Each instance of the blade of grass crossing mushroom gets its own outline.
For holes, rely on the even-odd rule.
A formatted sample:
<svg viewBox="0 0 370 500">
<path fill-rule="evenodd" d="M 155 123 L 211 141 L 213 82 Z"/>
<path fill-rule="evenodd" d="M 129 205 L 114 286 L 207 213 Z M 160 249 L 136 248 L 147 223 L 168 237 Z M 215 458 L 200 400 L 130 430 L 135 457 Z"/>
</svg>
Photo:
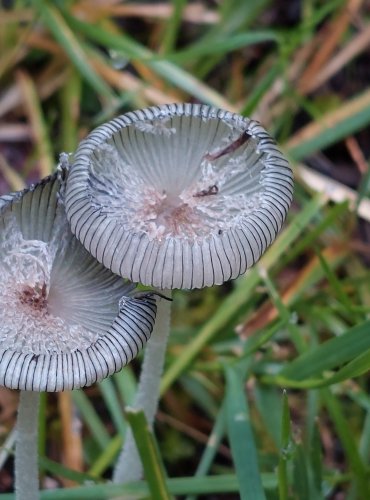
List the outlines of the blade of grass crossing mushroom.
<svg viewBox="0 0 370 500">
<path fill-rule="evenodd" d="M 258 463 L 258 456 L 250 420 L 244 385 L 239 373 L 236 369 L 230 366 L 225 366 L 226 388 L 226 403 L 227 427 L 232 453 L 240 488 L 240 495 L 242 500 L 265 500 L 266 498 L 263 488 Z"/>
<path fill-rule="evenodd" d="M 137 389 L 137 383 L 133 372 L 131 366 L 125 366 L 121 371 L 114 374 L 113 378 L 117 386 L 117 389 L 119 393 L 121 398 L 125 405 L 132 405 Z"/>
<path fill-rule="evenodd" d="M 15 487 L 16 497 L 20 499 L 39 500 L 38 459 L 38 431 L 39 393 L 28 391 L 20 391 L 20 401 L 18 411 L 16 443 L 15 470 L 22 473 L 15 473 Z"/>
<path fill-rule="evenodd" d="M 249 296 L 260 281 L 260 277 L 256 268 L 252 268 L 245 277 L 238 278 L 237 285 L 233 292 L 228 296 L 215 314 L 200 330 L 194 338 L 182 351 L 179 357 L 172 363 L 163 376 L 161 386 L 162 395 L 181 374 L 200 351 L 230 320 L 243 304 L 247 301 Z M 321 194 L 309 201 L 301 212 L 281 234 L 278 239 L 276 244 L 268 250 L 261 260 L 261 264 L 268 270 L 283 256 L 286 251 L 305 229 L 311 221 L 317 214 L 325 203 L 325 197 Z"/>
<path fill-rule="evenodd" d="M 145 477 L 148 483 L 152 498 L 154 499 L 171 500 L 172 497 L 169 492 L 166 484 L 165 471 L 158 448 L 153 435 L 150 430 L 150 425 L 147 421 L 144 412 L 130 408 L 126 410 L 126 415 L 131 427 L 143 466 Z"/>
<path fill-rule="evenodd" d="M 150 426 L 152 426 L 157 409 L 159 396 L 159 387 L 170 328 L 171 302 L 168 300 L 161 299 L 158 303 L 156 320 L 151 338 L 145 351 L 144 358 L 138 388 L 133 406 L 135 409 L 143 409 L 146 418 Z M 113 475 L 113 481 L 117 483 L 124 483 L 140 479 L 142 472 L 142 466 L 132 432 L 129 429 L 125 437 L 124 446 L 116 465 Z M 171 299 L 171 291 L 166 291 L 165 296 Z"/>
</svg>

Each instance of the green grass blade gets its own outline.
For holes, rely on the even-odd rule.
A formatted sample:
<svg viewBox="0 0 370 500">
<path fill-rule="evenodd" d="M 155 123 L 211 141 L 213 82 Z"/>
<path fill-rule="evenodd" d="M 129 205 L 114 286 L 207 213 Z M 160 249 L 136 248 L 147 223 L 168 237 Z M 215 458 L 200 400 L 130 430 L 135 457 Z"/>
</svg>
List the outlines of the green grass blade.
<svg viewBox="0 0 370 500">
<path fill-rule="evenodd" d="M 218 41 L 220 37 L 227 38 L 235 34 L 240 30 L 247 28 L 251 25 L 254 19 L 262 12 L 269 2 L 269 0 L 261 0 L 258 2 L 250 2 L 235 0 L 230 0 L 219 4 L 219 14 L 220 18 L 219 22 L 212 27 L 201 39 L 201 43 L 211 46 Z M 222 55 L 216 53 L 211 57 L 206 57 L 202 58 L 198 61 L 194 70 L 195 74 L 203 78 L 214 68 L 221 59 Z"/>
<path fill-rule="evenodd" d="M 301 500 L 310 500 L 309 484 L 306 451 L 301 443 L 296 448 L 294 456 L 293 471 L 293 488 L 295 495 L 292 497 Z"/>
<path fill-rule="evenodd" d="M 202 57 L 216 54 L 220 55 L 247 46 L 265 42 L 275 42 L 279 41 L 279 35 L 275 32 L 271 30 L 266 30 L 264 31 L 254 31 L 237 34 L 222 38 L 218 38 L 215 42 L 211 44 L 207 41 L 201 41 L 173 54 L 168 54 L 166 58 L 177 63 L 185 63 L 198 57 Z"/>
<path fill-rule="evenodd" d="M 218 414 L 213 428 L 208 440 L 206 447 L 200 460 L 197 468 L 195 474 L 196 477 L 201 477 L 206 475 L 209 471 L 215 456 L 217 452 L 218 447 L 223 437 L 225 430 L 226 419 L 225 416 L 225 408 L 223 404 Z"/>
<path fill-rule="evenodd" d="M 342 382 L 349 379 L 358 377 L 368 373 L 370 369 L 370 349 L 355 358 L 342 368 L 326 381 L 322 385 L 331 385 Z"/>
<path fill-rule="evenodd" d="M 343 289 L 343 287 L 340 280 L 332 270 L 330 266 L 322 253 L 319 249 L 316 249 L 316 254 L 320 261 L 322 267 L 325 272 L 326 278 L 334 293 L 333 295 L 337 297 L 339 301 L 341 301 L 346 309 L 351 312 L 354 319 L 356 318 L 356 314 L 354 314 L 352 301 L 351 300 Z"/>
<path fill-rule="evenodd" d="M 147 498 L 150 493 L 146 482 L 141 481 L 125 485 L 109 483 L 103 483 L 74 488 L 47 490 L 41 491 L 40 496 L 41 500 L 107 500 L 113 498 L 118 498 L 122 500 L 123 495 L 131 500 Z M 208 476 L 206 481 L 202 478 L 196 478 L 182 477 L 167 480 L 170 492 L 174 495 L 195 494 L 203 495 L 212 494 L 217 494 L 238 493 L 239 489 L 237 476 L 230 474 L 225 474 L 216 476 Z M 269 490 L 274 490 L 277 484 L 275 474 L 269 473 L 262 476 L 264 487 Z M 15 494 L 0 494 L 0 500 L 15 500 Z"/>
<path fill-rule="evenodd" d="M 323 497 L 321 490 L 322 488 L 323 475 L 322 466 L 322 450 L 321 439 L 318 428 L 317 423 L 315 423 L 312 434 L 312 438 L 310 444 L 310 458 L 312 474 L 311 481 L 311 488 L 314 492 L 314 496 L 319 500 L 321 500 Z"/>
<path fill-rule="evenodd" d="M 345 452 L 348 461 L 355 476 L 354 478 L 358 488 L 358 498 L 370 498 L 370 490 L 368 473 L 359 453 L 358 446 L 354 438 L 353 430 L 348 424 L 348 419 L 344 414 L 338 400 L 329 389 L 323 389 L 321 392 L 322 400 L 328 411 Z"/>
<path fill-rule="evenodd" d="M 92 435 L 99 446 L 103 451 L 110 441 L 110 438 L 105 426 L 96 411 L 90 400 L 82 390 L 72 391 L 72 398 L 83 418 L 85 425 L 89 428 Z"/>
<path fill-rule="evenodd" d="M 89 62 L 88 56 L 81 46 L 81 45 L 71 29 L 69 27 L 60 13 L 56 8 L 43 0 L 36 0 L 35 3 L 45 24 L 53 34 L 56 40 L 58 41 L 80 73 L 98 94 L 114 101 L 115 97 L 110 88 L 100 76 L 95 71 L 92 67 Z"/>
<path fill-rule="evenodd" d="M 111 439 L 109 443 L 102 452 L 97 458 L 94 463 L 92 463 L 90 468 L 87 473 L 94 478 L 101 477 L 104 472 L 113 464 L 115 457 L 116 459 L 122 446 L 123 438 L 119 435 L 117 435 Z"/>
<path fill-rule="evenodd" d="M 172 0 L 173 11 L 171 16 L 166 23 L 161 46 L 161 52 L 168 57 L 168 53 L 172 51 L 176 44 L 179 29 L 181 24 L 183 11 L 187 3 L 187 0 Z"/>
<path fill-rule="evenodd" d="M 152 498 L 164 500 L 169 500 L 172 498 L 166 485 L 165 472 L 161 457 L 152 433 L 150 429 L 143 411 L 132 408 L 126 410 L 127 419 L 131 427 L 138 451 L 140 456 L 144 471 L 145 477 L 148 483 Z"/>
<path fill-rule="evenodd" d="M 129 405 L 133 403 L 135 396 L 137 387 L 137 383 L 134 375 L 130 366 L 126 366 L 120 371 L 113 375 L 113 378 L 117 386 L 117 388 L 121 398 L 125 405 Z"/>
<path fill-rule="evenodd" d="M 156 60 L 150 51 L 121 33 L 118 35 L 114 34 L 99 26 L 86 23 L 66 14 L 66 17 L 72 29 L 76 29 L 87 36 L 89 39 L 122 53 L 125 57 L 129 57 L 140 60 L 159 75 L 169 82 L 204 102 L 218 107 L 230 109 L 234 107 L 224 99 L 221 95 L 188 72 L 166 60 Z"/>
<path fill-rule="evenodd" d="M 285 378 L 299 381 L 309 377 L 317 376 L 321 375 L 324 370 L 329 370 L 349 361 L 370 349 L 370 337 L 369 333 L 370 323 L 370 319 L 350 329 L 340 337 L 333 338 L 303 354 L 290 363 L 281 371 L 279 375 Z"/>
<path fill-rule="evenodd" d="M 363 93 L 342 104 L 339 109 L 328 113 L 321 118 L 318 122 L 314 122 L 311 129 L 306 128 L 304 136 L 299 141 L 293 141 L 287 144 L 287 148 L 290 155 L 294 160 L 298 161 L 317 151 L 321 150 L 358 131 L 370 123 L 370 88 Z"/>
<path fill-rule="evenodd" d="M 279 64 L 277 63 L 268 70 L 263 76 L 256 86 L 252 89 L 250 94 L 247 99 L 240 113 L 245 116 L 251 116 L 254 110 L 255 110 L 262 98 L 277 78 L 281 70 Z"/>
<path fill-rule="evenodd" d="M 61 111 L 61 147 L 63 151 L 72 152 L 76 149 L 78 142 L 78 124 L 80 112 L 80 105 L 82 93 L 82 79 L 80 74 L 74 66 L 71 70 L 71 74 L 65 85 L 62 87 L 60 95 Z"/>
<path fill-rule="evenodd" d="M 359 452 L 363 460 L 365 461 L 368 459 L 366 458 L 370 456 L 370 410 L 368 410 L 365 417 L 364 422 L 363 429 L 359 445 Z"/>
<path fill-rule="evenodd" d="M 40 457 L 39 460 L 41 470 L 46 471 L 58 477 L 68 479 L 82 485 L 89 481 L 91 482 L 94 478 L 89 474 L 76 471 L 62 465 L 57 462 L 46 457 Z"/>
<path fill-rule="evenodd" d="M 291 445 L 291 430 L 290 413 L 288 403 L 288 399 L 286 391 L 283 392 L 283 402 L 281 424 L 281 438 L 279 458 L 278 469 L 278 480 L 279 500 L 288 500 L 288 490 L 289 486 L 288 479 L 287 463 L 291 458 L 292 454 Z"/>
<path fill-rule="evenodd" d="M 123 410 L 120 405 L 119 402 L 114 384 L 111 378 L 107 378 L 100 382 L 99 386 L 104 400 L 107 407 L 110 413 L 112 419 L 118 432 L 123 436 L 125 433 L 127 425 L 124 417 Z"/>
<path fill-rule="evenodd" d="M 238 371 L 234 367 L 225 366 L 226 386 L 226 395 L 225 399 L 226 403 L 227 427 L 233 458 L 240 487 L 240 495 L 242 500 L 265 500 L 265 494 L 263 488 L 259 470 L 257 450 L 251 425 L 245 392 L 243 383 Z"/>
<path fill-rule="evenodd" d="M 261 422 L 268 436 L 270 436 L 276 448 L 281 447 L 281 415 L 283 410 L 282 399 L 282 393 L 280 389 L 274 386 L 269 386 L 265 384 L 256 384 L 253 391 L 256 407 L 261 417 L 262 417 Z"/>
</svg>

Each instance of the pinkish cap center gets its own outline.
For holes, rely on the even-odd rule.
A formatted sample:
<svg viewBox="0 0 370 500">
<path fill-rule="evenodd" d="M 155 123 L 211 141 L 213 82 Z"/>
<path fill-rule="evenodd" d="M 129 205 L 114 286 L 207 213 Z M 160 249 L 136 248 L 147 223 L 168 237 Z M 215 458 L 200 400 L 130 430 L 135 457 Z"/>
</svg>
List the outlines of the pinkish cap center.
<svg viewBox="0 0 370 500">
<path fill-rule="evenodd" d="M 48 312 L 47 308 L 48 304 L 47 297 L 47 287 L 46 283 L 40 284 L 38 283 L 33 287 L 26 285 L 18 292 L 19 300 L 21 304 L 26 305 L 32 308 L 32 312 L 42 312 L 46 313 Z"/>
</svg>

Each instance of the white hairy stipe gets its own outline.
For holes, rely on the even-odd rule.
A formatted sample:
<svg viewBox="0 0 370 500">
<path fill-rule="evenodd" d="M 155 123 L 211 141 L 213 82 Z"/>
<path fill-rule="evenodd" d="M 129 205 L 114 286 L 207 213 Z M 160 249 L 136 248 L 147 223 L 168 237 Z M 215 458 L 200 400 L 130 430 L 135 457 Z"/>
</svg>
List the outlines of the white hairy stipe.
<svg viewBox="0 0 370 500">
<path fill-rule="evenodd" d="M 35 354 L 66 353 L 86 349 L 97 339 L 98 335 L 89 331 L 80 325 L 70 323 L 67 317 L 63 317 L 58 314 L 63 305 L 52 299 L 52 288 L 51 273 L 60 240 L 61 234 L 55 234 L 51 241 L 47 243 L 39 240 L 25 240 L 14 217 L 5 216 L 5 229 L 0 232 L 0 245 L 1 249 L 0 268 L 1 283 L 0 288 L 0 349 L 6 349 L 10 347 L 16 351 Z M 63 258 L 62 254 L 59 247 L 58 258 Z"/>
<path fill-rule="evenodd" d="M 239 227 L 242 220 L 254 210 L 260 208 L 264 174 L 262 163 L 258 168 L 259 181 L 255 181 L 256 171 L 248 173 L 246 162 L 251 155 L 258 159 L 260 153 L 256 149 L 257 142 L 250 137 L 247 144 L 230 153 L 214 160 L 206 158 L 216 155 L 240 137 L 240 128 L 233 128 L 211 151 L 206 151 L 198 166 L 198 178 L 194 180 L 184 189 L 178 192 L 168 189 L 163 185 L 160 191 L 148 182 L 143 172 L 134 165 L 125 162 L 115 147 L 106 142 L 95 150 L 91 163 L 90 195 L 93 206 L 102 210 L 100 215 L 108 215 L 116 220 L 127 231 L 146 234 L 150 240 L 162 240 L 168 237 L 176 237 L 182 240 L 206 238 L 221 231 Z M 228 193 L 229 187 L 235 178 L 249 176 L 250 182 L 256 185 L 254 193 L 237 192 L 237 186 Z M 141 131 L 149 131 L 143 125 L 152 127 L 151 123 L 139 122 Z M 177 165 L 169 165 L 164 168 L 176 169 Z"/>
</svg>

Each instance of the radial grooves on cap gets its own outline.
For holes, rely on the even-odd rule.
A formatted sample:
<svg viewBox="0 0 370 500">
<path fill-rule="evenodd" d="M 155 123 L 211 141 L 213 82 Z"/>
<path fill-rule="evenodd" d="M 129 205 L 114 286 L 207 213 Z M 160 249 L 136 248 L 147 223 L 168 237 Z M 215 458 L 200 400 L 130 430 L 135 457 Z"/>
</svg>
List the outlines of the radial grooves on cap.
<svg viewBox="0 0 370 500">
<path fill-rule="evenodd" d="M 57 200 L 57 194 L 59 187 L 56 174 L 45 178 L 41 181 L 21 191 L 12 193 L 5 195 L 0 198 L 0 215 L 4 214 L 9 211 L 13 212 L 25 238 L 38 239 L 45 242 L 49 240 L 54 222 Z"/>
<path fill-rule="evenodd" d="M 150 338 L 156 314 L 156 300 L 151 294 L 137 298 L 126 296 L 135 287 L 112 273 L 93 258 L 69 231 L 66 219 L 62 217 L 62 208 L 58 203 L 58 195 L 60 183 L 56 175 L 54 175 L 21 192 L 8 195 L 1 198 L 0 228 L 4 228 L 5 224 L 16 222 L 25 239 L 37 239 L 56 246 L 55 258 L 51 268 L 49 301 L 52 291 L 63 292 L 63 299 L 60 305 L 68 310 L 68 319 L 81 323 L 97 335 L 96 339 L 86 348 L 68 348 L 63 352 L 35 354 L 29 351 L 22 352 L 18 346 L 1 347 L 0 352 L 0 385 L 13 389 L 40 391 L 55 391 L 76 389 L 94 383 L 119 370 L 136 356 Z M 15 221 L 6 219 L 7 213 L 14 213 Z M 58 213 L 61 218 L 54 224 Z M 124 296 L 121 307 L 118 301 Z"/>
<path fill-rule="evenodd" d="M 38 355 L 26 354 L 8 349 L 0 351 L 0 385 L 13 389 L 40 391 L 56 391 L 76 389 L 97 382 L 119 370 L 136 356 L 150 337 L 156 315 L 156 303 L 153 297 L 139 298 L 131 298 L 126 301 L 107 333 L 100 338 L 86 350 L 60 354 Z"/>
<path fill-rule="evenodd" d="M 158 106 L 127 113 L 96 129 L 81 144 L 75 156 L 75 161 L 67 182 L 66 199 L 67 214 L 73 231 L 91 253 L 106 266 L 125 277 L 152 286 L 167 288 L 196 288 L 218 284 L 242 274 L 258 260 L 280 231 L 288 211 L 293 196 L 293 179 L 289 164 L 277 147 L 274 141 L 259 123 L 227 111 L 199 104 L 180 104 Z M 119 155 L 133 163 L 140 157 L 140 171 L 149 184 L 160 192 L 161 186 L 183 186 L 194 181 L 198 175 L 197 166 L 209 148 L 214 147 L 224 135 L 225 125 L 248 134 L 245 147 L 246 170 L 226 181 L 224 191 L 226 195 L 245 194 L 251 197 L 261 192 L 259 203 L 234 227 L 213 232 L 207 237 L 192 240 L 184 238 L 180 242 L 174 235 L 168 235 L 160 241 L 154 240 L 139 229 L 131 232 L 117 219 L 102 223 L 103 217 L 109 217 L 109 209 L 99 212 L 91 201 L 90 182 L 92 158 L 97 158 L 96 151 L 105 144 L 113 146 Z M 160 119 L 166 127 L 165 133 L 143 134 L 138 125 Z M 176 177 L 162 166 L 176 164 L 179 149 L 184 155 L 184 164 L 189 164 L 188 172 L 178 167 Z M 229 160 L 223 153 L 215 161 L 220 169 Z M 175 126 L 176 132 L 171 140 L 174 147 L 166 147 L 166 140 Z M 109 186 L 103 187 L 101 181 L 96 181 L 99 188 L 109 195 Z M 254 180 L 254 176 L 261 176 L 260 185 Z M 103 235 L 108 227 L 110 237 Z"/>
</svg>

